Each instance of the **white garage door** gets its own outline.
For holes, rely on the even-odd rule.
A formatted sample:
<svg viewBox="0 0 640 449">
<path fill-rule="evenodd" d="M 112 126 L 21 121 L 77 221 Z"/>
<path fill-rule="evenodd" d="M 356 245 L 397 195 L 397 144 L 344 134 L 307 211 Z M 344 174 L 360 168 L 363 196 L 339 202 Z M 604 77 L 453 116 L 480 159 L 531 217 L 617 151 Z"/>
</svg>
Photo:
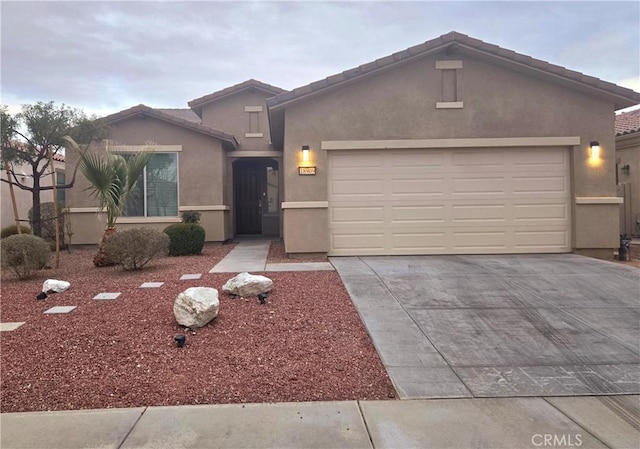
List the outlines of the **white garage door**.
<svg viewBox="0 0 640 449">
<path fill-rule="evenodd" d="M 570 177 L 568 148 L 528 148 L 329 151 L 329 215 L 331 255 L 472 254 L 570 252 Z"/>
</svg>

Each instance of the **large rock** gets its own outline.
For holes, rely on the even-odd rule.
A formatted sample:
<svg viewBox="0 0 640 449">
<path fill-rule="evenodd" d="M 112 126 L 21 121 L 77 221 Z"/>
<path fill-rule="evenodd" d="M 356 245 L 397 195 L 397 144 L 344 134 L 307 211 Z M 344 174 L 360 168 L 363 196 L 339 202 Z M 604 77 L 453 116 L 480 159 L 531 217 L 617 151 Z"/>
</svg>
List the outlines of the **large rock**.
<svg viewBox="0 0 640 449">
<path fill-rule="evenodd" d="M 215 288 L 201 287 L 191 287 L 179 294 L 174 302 L 173 311 L 175 318 L 179 324 L 193 329 L 203 327 L 218 315 L 219 305 L 218 292 Z"/>
<path fill-rule="evenodd" d="M 252 275 L 246 272 L 239 274 L 225 283 L 225 284 L 222 288 L 224 292 L 235 295 L 245 297 L 257 296 L 258 294 L 269 292 L 273 286 L 272 280 L 262 275 Z"/>
</svg>

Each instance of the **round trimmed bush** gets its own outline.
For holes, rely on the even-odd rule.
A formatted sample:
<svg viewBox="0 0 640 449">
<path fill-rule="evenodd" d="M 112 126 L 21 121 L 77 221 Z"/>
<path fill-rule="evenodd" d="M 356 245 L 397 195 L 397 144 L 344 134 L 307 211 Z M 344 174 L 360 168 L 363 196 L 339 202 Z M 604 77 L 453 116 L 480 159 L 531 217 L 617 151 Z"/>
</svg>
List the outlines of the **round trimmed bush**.
<svg viewBox="0 0 640 449">
<path fill-rule="evenodd" d="M 2 263 L 2 267 L 13 269 L 19 279 L 26 279 L 33 275 L 34 272 L 47 266 L 51 255 L 50 246 L 48 242 L 41 238 L 30 234 L 21 234 L 7 237 L 0 241 Z"/>
<path fill-rule="evenodd" d="M 4 228 L 0 231 L 0 238 L 5 239 L 3 238 L 8 237 L 12 235 L 18 235 L 17 226 L 15 225 L 11 225 Z M 30 228 L 26 226 L 20 225 L 21 233 L 24 234 L 31 234 L 32 232 Z"/>
<path fill-rule="evenodd" d="M 169 253 L 170 256 L 175 256 L 201 254 L 205 239 L 205 231 L 203 227 L 194 223 L 176 223 L 165 228 L 164 231 L 170 238 Z"/>
<path fill-rule="evenodd" d="M 106 258 L 122 266 L 124 270 L 140 270 L 150 261 L 154 258 L 167 255 L 169 246 L 169 237 L 165 234 L 157 230 L 149 228 L 135 228 L 113 233 L 104 243 L 104 251 Z"/>
</svg>

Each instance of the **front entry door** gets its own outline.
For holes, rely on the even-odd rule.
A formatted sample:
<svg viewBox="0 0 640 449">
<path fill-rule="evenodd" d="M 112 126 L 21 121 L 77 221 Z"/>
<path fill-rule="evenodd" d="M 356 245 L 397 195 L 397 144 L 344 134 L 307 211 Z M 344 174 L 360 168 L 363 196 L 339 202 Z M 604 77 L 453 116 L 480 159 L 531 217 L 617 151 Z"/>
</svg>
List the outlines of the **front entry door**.
<svg viewBox="0 0 640 449">
<path fill-rule="evenodd" d="M 264 187 L 264 163 L 256 161 L 239 161 L 236 166 L 234 182 L 236 215 L 236 234 L 262 234 L 262 199 Z"/>
</svg>

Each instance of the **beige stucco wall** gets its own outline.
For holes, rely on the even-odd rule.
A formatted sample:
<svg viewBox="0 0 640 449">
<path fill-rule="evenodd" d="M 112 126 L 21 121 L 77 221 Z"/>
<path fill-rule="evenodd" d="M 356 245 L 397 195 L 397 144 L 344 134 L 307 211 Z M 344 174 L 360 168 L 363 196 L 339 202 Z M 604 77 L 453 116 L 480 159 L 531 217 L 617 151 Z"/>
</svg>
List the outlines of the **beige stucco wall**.
<svg viewBox="0 0 640 449">
<path fill-rule="evenodd" d="M 266 103 L 266 99 L 275 95 L 249 88 L 211 102 L 202 106 L 202 124 L 234 135 L 239 143 L 239 150 L 252 150 L 265 151 L 271 149 Z M 259 120 L 258 127 L 263 137 L 246 137 L 246 133 L 250 132 L 249 118 L 250 113 L 245 111 L 245 106 L 262 106 L 262 111 L 257 113 Z"/>
<path fill-rule="evenodd" d="M 616 156 L 619 162 L 619 167 L 629 164 L 629 169 L 626 173 L 619 168 L 618 173 L 620 185 L 627 184 L 626 189 L 630 197 L 628 203 L 621 206 L 621 212 L 620 233 L 637 235 L 638 231 L 636 227 L 636 217 L 640 218 L 640 131 L 632 134 L 620 136 L 616 137 Z"/>
<path fill-rule="evenodd" d="M 0 196 L 0 227 L 15 225 L 13 206 L 11 199 L 9 184 L 1 181 Z M 32 192 L 23 190 L 14 185 L 14 192 L 19 220 L 28 220 L 28 213 L 32 206 Z M 15 164 L 13 168 L 16 174 L 25 174 L 25 176 L 17 176 L 23 184 L 29 186 L 33 186 L 31 166 L 23 164 Z M 40 191 L 40 203 L 53 202 L 53 195 L 52 190 Z M 46 187 L 51 186 L 51 172 L 49 167 L 40 180 L 41 186 Z M 54 161 L 56 172 L 65 172 L 65 162 Z M 0 175 L 3 179 L 7 179 L 6 171 L 3 169 Z M 28 221 L 20 221 L 23 226 L 29 226 Z"/>
<path fill-rule="evenodd" d="M 469 54 L 447 57 L 443 54 L 407 63 L 376 75 L 360 79 L 305 101 L 295 102 L 287 106 L 285 112 L 284 164 L 285 202 L 327 201 L 327 152 L 320 149 L 322 141 L 343 140 L 428 139 L 579 136 L 581 144 L 571 149 L 572 159 L 572 192 L 574 197 L 612 197 L 616 196 L 614 139 L 613 135 L 614 109 L 613 103 L 487 62 Z M 574 221 L 572 235 L 574 249 L 613 248 L 618 245 L 618 205 L 573 204 Z M 284 209 L 286 251 L 295 252 L 328 251 L 328 228 L 315 230 L 318 234 L 300 238 L 291 224 L 312 220 L 327 223 L 327 208 L 320 212 L 316 209 Z M 464 101 L 463 109 L 436 109 L 436 102 L 441 101 L 441 72 L 435 68 L 435 61 L 444 59 L 463 60 L 463 66 L 458 75 L 458 101 Z M 312 150 L 312 164 L 317 166 L 317 176 L 299 176 L 300 148 L 308 144 Z M 601 159 L 597 165 L 589 164 L 588 147 L 591 140 L 599 141 L 602 148 Z"/>
<path fill-rule="evenodd" d="M 225 154 L 219 139 L 153 118 L 146 116 L 133 118 L 113 125 L 110 139 L 121 145 L 143 145 L 147 142 L 152 141 L 159 145 L 181 145 L 183 150 L 178 153 L 179 214 L 185 210 L 195 210 L 201 213 L 201 225 L 205 228 L 207 241 L 222 241 L 231 237 L 228 225 L 230 205 L 225 202 L 229 196 L 225 190 L 226 181 Z M 85 178 L 79 173 L 74 188 L 67 191 L 67 204 L 72 210 L 73 244 L 93 244 L 98 242 L 107 220 L 92 210 L 98 205 L 97 201 L 89 196 L 85 190 L 89 186 Z M 170 224 L 181 221 L 179 217 L 153 217 L 145 218 L 123 217 L 117 221 L 117 227 L 122 229 L 147 226 L 162 230 Z"/>
</svg>

